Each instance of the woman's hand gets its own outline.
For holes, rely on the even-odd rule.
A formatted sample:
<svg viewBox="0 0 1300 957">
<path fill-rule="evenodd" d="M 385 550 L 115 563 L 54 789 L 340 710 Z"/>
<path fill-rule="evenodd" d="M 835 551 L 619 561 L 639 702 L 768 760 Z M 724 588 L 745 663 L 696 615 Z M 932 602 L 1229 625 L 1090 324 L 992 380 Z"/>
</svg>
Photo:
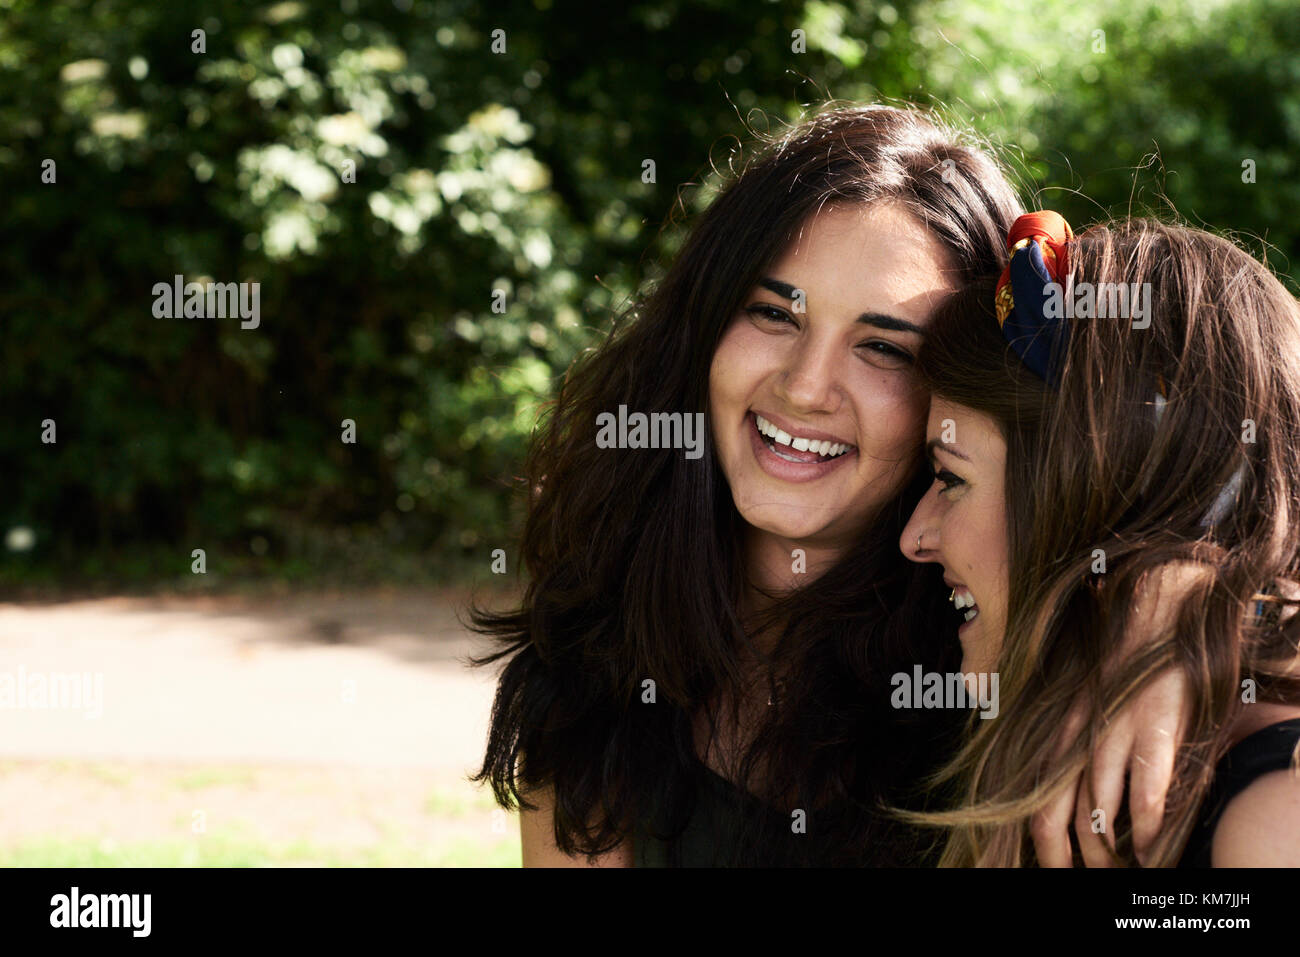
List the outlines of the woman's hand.
<svg viewBox="0 0 1300 957">
<path fill-rule="evenodd" d="M 1128 775 L 1128 804 L 1135 855 L 1142 864 L 1161 828 L 1177 750 L 1186 726 L 1189 697 L 1186 680 L 1180 669 L 1166 669 L 1136 696 L 1132 703 L 1114 718 L 1099 738 L 1086 783 L 1081 775 L 1031 820 L 1030 831 L 1040 865 L 1052 867 L 1070 867 L 1073 859 L 1069 830 L 1071 819 L 1083 860 L 1088 867 L 1114 866 L 1114 822 L 1122 801 Z M 1152 584 L 1140 588 L 1122 649 L 1129 653 L 1161 635 L 1173 622 L 1180 598 L 1206 571 L 1203 566 L 1187 563 L 1165 566 Z M 1070 714 L 1062 741 L 1070 742 L 1081 729 L 1087 704 L 1080 700 Z"/>
<path fill-rule="evenodd" d="M 1113 824 L 1123 798 L 1126 772 L 1129 778 L 1128 803 L 1135 853 L 1142 863 L 1162 826 L 1167 791 L 1171 782 L 1177 746 L 1181 740 L 1187 696 L 1186 679 L 1180 671 L 1170 668 L 1146 687 L 1130 705 L 1114 719 L 1103 734 L 1094 753 L 1087 787 L 1083 787 L 1082 775 L 1051 804 L 1044 808 L 1031 822 L 1031 833 L 1039 862 L 1044 867 L 1069 867 L 1073 863 L 1069 827 L 1072 819 L 1079 848 L 1087 867 L 1113 866 Z M 1074 716 L 1067 725 L 1067 738 L 1078 730 L 1081 719 Z M 1101 831 L 1094 832 L 1094 819 Z"/>
</svg>

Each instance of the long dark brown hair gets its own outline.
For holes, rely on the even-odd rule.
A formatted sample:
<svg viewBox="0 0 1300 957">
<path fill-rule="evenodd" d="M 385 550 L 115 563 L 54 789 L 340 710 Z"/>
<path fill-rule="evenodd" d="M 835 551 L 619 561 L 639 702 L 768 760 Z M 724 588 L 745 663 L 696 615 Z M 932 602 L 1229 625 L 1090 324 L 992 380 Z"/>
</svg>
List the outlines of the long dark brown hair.
<svg viewBox="0 0 1300 957">
<path fill-rule="evenodd" d="M 745 528 L 711 448 L 697 461 L 676 450 L 615 451 L 595 445 L 597 415 L 618 410 L 707 413 L 710 363 L 724 329 L 800 225 L 824 205 L 895 202 L 909 210 L 945 247 L 962 279 L 1001 267 L 1006 230 L 1021 210 L 1016 196 L 992 156 L 916 109 L 831 106 L 781 134 L 760 137 L 731 167 L 727 184 L 695 225 L 661 282 L 616 322 L 609 338 L 574 363 L 534 437 L 525 469 L 529 499 L 521 553 L 529 579 L 521 607 L 504 615 L 475 610 L 473 624 L 500 644 L 476 665 L 509 658 L 500 676 L 484 763 L 474 781 L 489 781 L 502 807 L 534 807 L 525 794 L 542 784 L 554 788 L 554 842 L 565 853 L 603 854 L 641 826 L 666 839 L 681 832 L 691 812 L 699 771 L 691 717 L 722 691 L 737 700 L 748 679 L 740 653 L 752 645 L 739 617 L 745 583 L 741 547 Z M 784 630 L 771 667 L 787 678 L 759 724 L 734 778 L 746 788 L 766 769 L 759 793 L 782 796 L 776 826 L 753 816 L 753 832 L 717 863 L 762 863 L 779 859 L 824 863 L 911 862 L 901 844 L 888 841 L 873 810 L 892 784 L 917 780 L 955 736 L 942 717 L 900 713 L 887 705 L 889 674 L 918 662 L 940 667 L 937 578 L 901 559 L 895 543 L 926 482 L 919 473 L 836 565 L 779 601 L 772 614 Z M 792 840 L 789 814 L 797 807 L 807 812 L 807 832 Z"/>
<path fill-rule="evenodd" d="M 1088 765 L 1104 724 L 1167 666 L 1179 667 L 1189 682 L 1192 712 L 1150 865 L 1176 863 L 1243 703 L 1243 681 L 1253 681 L 1259 701 L 1300 703 L 1300 683 L 1286 673 L 1296 660 L 1300 616 L 1284 622 L 1273 583 L 1300 578 L 1300 306 L 1268 268 L 1232 242 L 1201 230 L 1140 219 L 1089 228 L 1069 247 L 1073 282 L 1150 284 L 1149 328 L 1129 318 L 1074 318 L 1063 359 L 1059 391 L 1051 391 L 1014 354 L 994 319 L 992 277 L 967 287 L 939 307 L 921 351 L 918 369 L 934 395 L 985 414 L 996 422 L 1007 445 L 1005 473 L 1010 586 L 1006 633 L 998 663 L 1001 703 L 997 720 L 973 722 L 966 746 L 934 780 L 960 783 L 961 809 L 928 817 L 951 828 L 943 864 L 1012 866 L 1033 862 L 1028 820 Z M 1163 627 L 1134 655 L 1122 646 L 1136 608 L 1149 608 L 1149 590 L 1167 568 L 1195 569 L 1190 587 L 1161 595 Z M 1082 691 L 1090 711 L 1083 732 L 1066 741 L 1066 717 Z M 1121 861 L 1132 862 L 1131 831 L 1124 817 L 1109 824 Z M 1260 595 L 1266 615 L 1255 614 Z"/>
</svg>

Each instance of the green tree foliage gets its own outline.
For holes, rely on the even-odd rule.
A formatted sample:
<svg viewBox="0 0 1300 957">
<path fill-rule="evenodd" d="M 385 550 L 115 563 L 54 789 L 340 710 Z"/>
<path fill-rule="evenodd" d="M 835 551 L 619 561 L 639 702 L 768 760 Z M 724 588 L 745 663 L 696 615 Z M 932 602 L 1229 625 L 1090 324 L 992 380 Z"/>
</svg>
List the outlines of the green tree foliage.
<svg viewBox="0 0 1300 957">
<path fill-rule="evenodd" d="M 1280 0 L 1196 6 L 1181 19 L 1152 4 L 1111 5 L 1098 14 L 1051 8 L 1028 19 L 1019 4 L 748 2 L 481 5 L 455 0 L 136 4 L 74 0 L 0 0 L 0 269 L 1 531 L 32 529 L 34 548 L 0 553 L 0 578 L 185 575 L 191 548 L 206 548 L 210 567 L 391 576 L 401 554 L 435 575 L 511 542 L 514 481 L 530 429 L 562 370 L 660 268 L 680 237 L 675 221 L 706 203 L 737 139 L 828 97 L 931 102 L 1011 145 L 1026 187 L 1078 187 L 1089 196 L 1041 194 L 1079 222 L 1128 207 L 1136 167 L 1158 144 L 1166 172 L 1158 183 L 1187 215 L 1265 236 L 1285 253 L 1295 245 L 1293 169 L 1300 126 L 1296 23 Z M 154 317 L 152 287 L 179 274 L 189 280 L 260 282 L 260 326 L 242 330 L 237 319 Z M 1258 183 L 1241 183 L 1241 162 L 1256 160 Z M 57 444 L 39 441 L 45 419 L 57 423 Z M 344 419 L 356 422 L 356 444 L 341 442 Z M 1106 52 L 1094 52 L 1093 30 L 1105 31 Z"/>
</svg>

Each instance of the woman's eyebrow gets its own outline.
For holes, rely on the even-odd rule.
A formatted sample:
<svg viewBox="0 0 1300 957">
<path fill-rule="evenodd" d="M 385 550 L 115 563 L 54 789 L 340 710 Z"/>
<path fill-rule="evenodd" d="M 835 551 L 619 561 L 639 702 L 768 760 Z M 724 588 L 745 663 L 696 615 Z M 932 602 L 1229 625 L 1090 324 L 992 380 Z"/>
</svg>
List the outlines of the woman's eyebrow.
<svg viewBox="0 0 1300 957">
<path fill-rule="evenodd" d="M 769 277 L 760 280 L 759 285 L 784 298 L 792 300 L 795 298 L 796 287 L 788 283 Z"/>
<path fill-rule="evenodd" d="M 933 461 L 935 450 L 940 449 L 968 463 L 972 462 L 968 457 L 959 451 L 954 446 L 944 443 L 940 438 L 935 438 L 928 441 L 926 447 L 927 456 Z"/>
<path fill-rule="evenodd" d="M 924 336 L 924 329 L 918 325 L 896 317 L 874 312 L 867 312 L 857 317 L 856 322 L 894 331 L 906 332 Z M 794 300 L 798 288 L 791 284 L 771 277 L 765 277 L 759 282 L 760 286 L 786 299 Z"/>
<path fill-rule="evenodd" d="M 921 336 L 925 335 L 924 329 L 916 324 L 895 317 L 877 313 L 862 313 L 855 322 L 871 325 L 890 330 L 913 333 Z"/>
</svg>

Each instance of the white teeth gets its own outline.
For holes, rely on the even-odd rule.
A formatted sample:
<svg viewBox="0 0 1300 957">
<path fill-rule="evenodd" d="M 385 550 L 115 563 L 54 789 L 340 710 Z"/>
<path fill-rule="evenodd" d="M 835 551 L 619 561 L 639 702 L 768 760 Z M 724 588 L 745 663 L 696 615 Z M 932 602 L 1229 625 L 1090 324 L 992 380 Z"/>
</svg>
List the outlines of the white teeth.
<svg viewBox="0 0 1300 957">
<path fill-rule="evenodd" d="M 950 600 L 958 611 L 969 608 L 973 608 L 975 604 L 973 596 L 967 588 L 959 587 L 954 590 Z"/>
<path fill-rule="evenodd" d="M 978 609 L 972 608 L 967 610 L 965 614 L 965 621 L 969 622 L 973 619 L 978 615 Z"/>
<path fill-rule="evenodd" d="M 834 443 L 828 440 L 817 440 L 793 436 L 785 432 L 761 416 L 755 414 L 756 423 L 761 434 L 771 439 L 777 444 L 788 445 L 798 451 L 811 451 L 822 456 L 836 457 L 848 451 L 853 446 L 843 443 Z"/>
</svg>

